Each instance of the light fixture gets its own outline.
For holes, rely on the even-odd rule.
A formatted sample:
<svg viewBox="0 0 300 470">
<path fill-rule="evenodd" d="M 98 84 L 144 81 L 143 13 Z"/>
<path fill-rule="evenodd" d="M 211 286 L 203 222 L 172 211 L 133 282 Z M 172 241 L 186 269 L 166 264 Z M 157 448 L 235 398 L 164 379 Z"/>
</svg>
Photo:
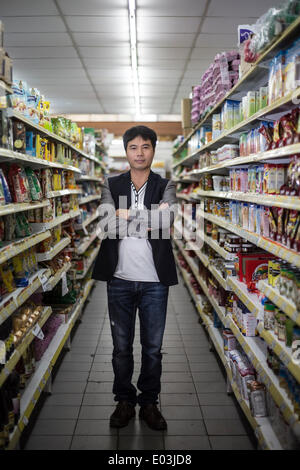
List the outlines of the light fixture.
<svg viewBox="0 0 300 470">
<path fill-rule="evenodd" d="M 128 0 L 129 19 L 130 35 L 131 62 L 132 75 L 135 104 L 136 114 L 139 115 L 140 113 L 140 102 L 139 83 L 138 74 L 137 51 L 137 42 L 136 19 L 136 0 Z"/>
</svg>

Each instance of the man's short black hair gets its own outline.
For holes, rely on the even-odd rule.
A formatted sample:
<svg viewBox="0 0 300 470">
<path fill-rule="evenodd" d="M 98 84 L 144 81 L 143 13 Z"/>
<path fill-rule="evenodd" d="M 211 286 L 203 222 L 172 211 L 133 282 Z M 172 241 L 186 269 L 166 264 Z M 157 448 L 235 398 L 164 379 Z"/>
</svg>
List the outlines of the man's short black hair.
<svg viewBox="0 0 300 470">
<path fill-rule="evenodd" d="M 143 140 L 150 140 L 152 144 L 153 150 L 155 150 L 157 140 L 157 136 L 156 132 L 152 129 L 148 127 L 142 125 L 138 125 L 131 128 L 126 131 L 123 136 L 123 142 L 125 150 L 126 152 L 127 148 L 128 142 L 139 136 L 143 138 Z"/>
</svg>

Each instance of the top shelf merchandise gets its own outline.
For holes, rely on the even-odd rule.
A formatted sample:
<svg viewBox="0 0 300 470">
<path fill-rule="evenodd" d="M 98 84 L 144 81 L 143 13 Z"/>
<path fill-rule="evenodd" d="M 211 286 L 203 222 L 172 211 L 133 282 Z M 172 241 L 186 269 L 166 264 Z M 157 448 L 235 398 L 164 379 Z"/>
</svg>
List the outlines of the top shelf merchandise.
<svg viewBox="0 0 300 470">
<path fill-rule="evenodd" d="M 254 428 L 263 448 L 300 449 L 300 366 L 297 360 L 297 346 L 300 336 L 300 286 L 300 111 L 298 99 L 300 93 L 297 68 L 300 51 L 299 27 L 300 2 L 290 0 L 279 9 L 272 9 L 255 25 L 255 36 L 249 36 L 236 55 L 220 54 L 203 77 L 199 88 L 193 91 L 194 101 L 192 110 L 195 126 L 186 139 L 177 138 L 174 154 L 173 178 L 177 183 L 177 196 L 181 205 L 173 236 L 181 269 L 189 288 L 204 298 L 205 309 L 196 301 L 197 307 L 227 371 L 228 379 L 250 423 Z M 252 400 L 257 390 L 263 408 L 259 411 Z M 223 77 L 229 76 L 228 88 L 221 86 Z M 272 445 L 270 439 L 271 434 L 277 436 Z M 240 61 L 238 81 L 235 75 Z M 244 380 L 249 381 L 244 390 L 242 384 Z M 190 279 L 185 272 L 192 273 Z"/>
</svg>

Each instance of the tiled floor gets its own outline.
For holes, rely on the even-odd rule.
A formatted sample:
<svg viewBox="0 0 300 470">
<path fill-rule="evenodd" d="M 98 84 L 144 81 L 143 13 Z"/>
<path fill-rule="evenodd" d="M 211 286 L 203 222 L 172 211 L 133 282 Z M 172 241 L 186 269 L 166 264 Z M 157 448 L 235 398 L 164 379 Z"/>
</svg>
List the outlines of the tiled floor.
<svg viewBox="0 0 300 470">
<path fill-rule="evenodd" d="M 248 434 L 249 430 L 233 396 L 227 396 L 224 376 L 214 353 L 210 352 L 207 337 L 202 327 L 198 322 L 198 316 L 180 277 L 180 285 L 170 288 L 167 322 L 163 346 L 163 363 L 162 386 L 160 401 L 161 410 L 168 423 L 168 430 L 164 432 L 153 431 L 137 417 L 126 427 L 119 430 L 109 428 L 109 418 L 115 407 L 112 391 L 113 375 L 111 361 L 112 345 L 109 322 L 107 312 L 106 283 L 97 283 L 72 341 L 72 349 L 65 356 L 53 381 L 52 395 L 47 397 L 25 445 L 25 449 L 59 449 L 164 450 L 185 450 L 254 449 L 253 441 Z M 135 342 L 135 368 L 134 379 L 136 382 L 140 365 L 139 333 L 137 327 Z"/>
</svg>

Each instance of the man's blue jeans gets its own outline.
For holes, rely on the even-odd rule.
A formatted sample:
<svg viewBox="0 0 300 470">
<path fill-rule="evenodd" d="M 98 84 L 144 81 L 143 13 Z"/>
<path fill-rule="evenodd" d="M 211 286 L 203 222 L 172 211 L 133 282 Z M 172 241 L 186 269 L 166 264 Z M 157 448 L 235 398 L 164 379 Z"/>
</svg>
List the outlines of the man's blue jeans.
<svg viewBox="0 0 300 470">
<path fill-rule="evenodd" d="M 117 278 L 107 282 L 108 306 L 114 350 L 112 361 L 114 373 L 113 393 L 115 394 L 115 401 L 125 400 L 135 404 L 143 405 L 150 403 L 158 403 L 158 398 L 161 388 L 160 380 L 162 367 L 161 362 L 162 358 L 161 349 L 166 319 L 168 295 L 169 288 L 158 282 L 143 282 L 129 281 Z M 131 383 L 134 367 L 133 348 L 136 314 L 137 309 L 139 310 L 140 328 L 140 338 L 142 349 L 141 369 L 137 386 L 141 393 L 137 396 L 136 387 Z"/>
</svg>

